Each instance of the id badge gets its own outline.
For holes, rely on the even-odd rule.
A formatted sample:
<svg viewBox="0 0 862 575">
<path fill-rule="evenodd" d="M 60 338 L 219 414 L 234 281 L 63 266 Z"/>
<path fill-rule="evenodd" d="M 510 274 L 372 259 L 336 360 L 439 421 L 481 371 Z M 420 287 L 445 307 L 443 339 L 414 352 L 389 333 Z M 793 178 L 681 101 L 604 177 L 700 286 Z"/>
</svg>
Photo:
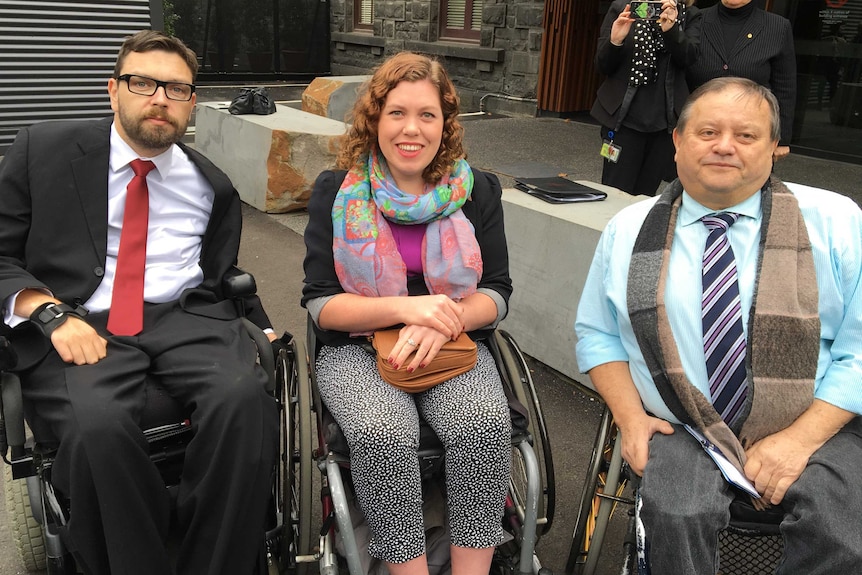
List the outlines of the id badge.
<svg viewBox="0 0 862 575">
<path fill-rule="evenodd" d="M 613 141 L 605 139 L 603 142 L 600 153 L 601 156 L 614 163 L 617 162 L 621 153 L 621 147 L 613 143 Z"/>
</svg>

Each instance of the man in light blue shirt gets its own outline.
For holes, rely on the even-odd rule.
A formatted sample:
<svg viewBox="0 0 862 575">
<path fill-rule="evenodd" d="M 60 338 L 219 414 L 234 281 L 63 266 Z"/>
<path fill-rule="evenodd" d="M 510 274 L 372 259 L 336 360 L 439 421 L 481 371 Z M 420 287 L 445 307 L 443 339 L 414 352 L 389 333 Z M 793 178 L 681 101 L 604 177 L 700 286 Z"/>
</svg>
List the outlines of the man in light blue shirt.
<svg viewBox="0 0 862 575">
<path fill-rule="evenodd" d="M 705 84 L 689 98 L 674 134 L 679 180 L 668 187 L 662 197 L 629 206 L 610 221 L 601 238 L 580 303 L 576 322 L 578 362 L 609 406 L 622 433 L 623 456 L 641 479 L 642 519 L 650 547 L 652 573 L 717 573 L 717 533 L 728 524 L 730 503 L 735 493 L 697 442 L 680 424 L 699 428 L 746 475 L 767 504 L 782 504 L 787 514 L 781 528 L 786 548 L 779 574 L 855 572 L 862 570 L 862 535 L 856 526 L 862 513 L 862 488 L 857 476 L 862 466 L 862 277 L 862 213 L 853 201 L 837 194 L 771 179 L 772 155 L 778 141 L 778 104 L 767 89 L 737 78 L 722 78 Z M 745 341 L 739 360 L 745 374 L 739 414 L 728 419 L 713 406 L 704 340 L 702 267 L 709 229 L 700 221 L 705 215 L 735 213 L 726 234 L 736 266 L 738 309 Z"/>
</svg>

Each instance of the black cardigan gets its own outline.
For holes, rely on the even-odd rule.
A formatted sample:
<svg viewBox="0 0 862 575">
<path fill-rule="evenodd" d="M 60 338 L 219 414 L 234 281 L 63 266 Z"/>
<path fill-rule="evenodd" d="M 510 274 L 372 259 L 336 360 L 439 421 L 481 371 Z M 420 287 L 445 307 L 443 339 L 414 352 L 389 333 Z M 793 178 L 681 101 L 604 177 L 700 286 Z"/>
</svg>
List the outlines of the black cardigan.
<svg viewBox="0 0 862 575">
<path fill-rule="evenodd" d="M 316 180 L 308 206 L 309 221 L 305 233 L 306 254 L 304 262 L 305 282 L 301 303 L 305 308 L 308 301 L 316 298 L 344 293 L 335 271 L 333 252 L 333 240 L 332 207 L 337 193 L 346 175 L 346 171 L 324 171 Z M 474 185 L 471 198 L 462 207 L 463 212 L 473 225 L 483 260 L 483 274 L 478 284 L 479 288 L 491 289 L 499 293 L 507 303 L 513 289 L 508 266 L 508 254 L 505 236 L 501 196 L 502 190 L 499 181 L 495 175 L 473 169 Z M 327 345 L 337 345 L 354 342 L 347 333 L 320 329 L 314 326 L 318 340 Z M 426 295 L 428 291 L 421 276 L 408 282 L 409 295 Z M 471 334 L 478 338 L 482 334 Z"/>
</svg>

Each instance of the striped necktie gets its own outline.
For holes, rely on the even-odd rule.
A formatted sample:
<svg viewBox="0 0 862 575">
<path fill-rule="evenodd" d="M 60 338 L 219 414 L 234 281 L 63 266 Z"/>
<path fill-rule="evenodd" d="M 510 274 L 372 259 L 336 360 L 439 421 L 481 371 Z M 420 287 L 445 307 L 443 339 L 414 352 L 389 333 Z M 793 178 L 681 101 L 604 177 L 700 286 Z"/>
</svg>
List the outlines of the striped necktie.
<svg viewBox="0 0 862 575">
<path fill-rule="evenodd" d="M 706 216 L 701 219 L 709 231 L 703 256 L 703 273 L 702 321 L 704 341 L 704 347 L 710 392 L 714 407 L 728 425 L 732 426 L 748 392 L 745 367 L 746 343 L 743 330 L 741 308 L 736 263 L 726 232 L 738 219 L 740 215 L 733 213 L 723 213 Z"/>
</svg>

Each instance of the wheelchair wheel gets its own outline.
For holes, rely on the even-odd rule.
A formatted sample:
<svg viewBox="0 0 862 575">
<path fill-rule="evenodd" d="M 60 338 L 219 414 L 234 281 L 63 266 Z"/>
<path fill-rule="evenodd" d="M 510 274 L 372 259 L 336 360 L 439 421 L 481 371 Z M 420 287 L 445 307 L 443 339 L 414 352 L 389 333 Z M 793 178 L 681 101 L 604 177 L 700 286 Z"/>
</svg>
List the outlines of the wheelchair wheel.
<svg viewBox="0 0 862 575">
<path fill-rule="evenodd" d="M 288 349 L 281 352 L 276 363 L 277 379 L 281 388 L 282 427 L 281 448 L 282 463 L 279 481 L 279 508 L 283 515 L 281 557 L 282 571 L 304 575 L 308 569 L 308 563 L 297 563 L 296 557 L 310 555 L 312 551 L 312 457 L 311 394 L 307 354 L 304 343 L 297 338 L 293 338 Z"/>
<path fill-rule="evenodd" d="M 604 536 L 611 516 L 618 502 L 629 502 L 620 498 L 627 483 L 621 455 L 621 443 L 609 409 L 605 408 L 597 434 L 580 501 L 569 556 L 566 567 L 566 574 L 593 575 L 597 566 Z"/>
<path fill-rule="evenodd" d="M 25 569 L 30 572 L 44 570 L 46 566 L 46 548 L 41 526 L 34 517 L 31 506 L 29 493 L 26 480 L 22 479 L 13 479 L 10 465 L 4 465 L 4 484 L 6 509 L 10 526 L 15 544 Z"/>
<path fill-rule="evenodd" d="M 536 532 L 537 540 L 549 531 L 552 525 L 555 511 L 555 477 L 550 442 L 541 407 L 526 360 L 514 339 L 506 331 L 496 330 L 494 335 L 500 354 L 500 360 L 511 378 L 511 386 L 518 400 L 528 411 L 528 429 L 539 467 L 541 478 L 542 495 L 539 500 L 538 521 Z M 527 479 L 525 463 L 518 449 L 513 447 L 512 472 L 512 493 L 516 507 L 522 505 L 527 496 Z"/>
</svg>

